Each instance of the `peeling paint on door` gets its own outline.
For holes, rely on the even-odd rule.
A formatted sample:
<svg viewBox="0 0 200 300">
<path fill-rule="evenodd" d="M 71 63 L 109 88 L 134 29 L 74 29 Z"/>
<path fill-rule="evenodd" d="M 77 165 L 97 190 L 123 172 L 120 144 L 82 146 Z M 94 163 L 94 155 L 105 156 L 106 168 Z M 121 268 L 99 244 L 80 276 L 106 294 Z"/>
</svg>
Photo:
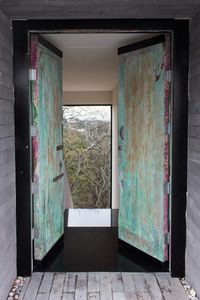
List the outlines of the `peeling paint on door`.
<svg viewBox="0 0 200 300">
<path fill-rule="evenodd" d="M 64 178 L 62 174 L 64 173 L 63 164 L 63 156 L 62 147 L 58 152 L 57 147 L 62 145 L 62 61 L 60 57 L 44 46 L 38 40 L 38 35 L 33 35 L 31 41 L 31 68 L 36 69 L 36 80 L 31 82 L 32 106 L 32 124 L 37 129 L 34 137 L 32 137 L 32 144 L 33 162 L 32 166 L 33 172 L 33 182 L 37 186 L 37 190 L 33 196 L 34 208 L 34 229 L 35 233 L 34 240 L 34 259 L 41 260 L 48 252 L 61 236 L 64 228 L 64 194 Z"/>
<path fill-rule="evenodd" d="M 170 85 L 167 78 L 167 72 L 170 67 L 170 44 L 168 39 L 165 43 L 161 43 L 128 53 L 120 55 L 119 74 L 119 94 L 118 98 L 119 112 L 119 175 L 120 197 L 119 226 L 119 238 L 161 261 L 166 261 L 168 257 L 167 247 L 165 240 L 165 235 L 168 231 L 168 195 L 165 190 L 164 185 L 169 181 L 169 138 L 166 132 L 169 120 L 169 107 Z"/>
</svg>

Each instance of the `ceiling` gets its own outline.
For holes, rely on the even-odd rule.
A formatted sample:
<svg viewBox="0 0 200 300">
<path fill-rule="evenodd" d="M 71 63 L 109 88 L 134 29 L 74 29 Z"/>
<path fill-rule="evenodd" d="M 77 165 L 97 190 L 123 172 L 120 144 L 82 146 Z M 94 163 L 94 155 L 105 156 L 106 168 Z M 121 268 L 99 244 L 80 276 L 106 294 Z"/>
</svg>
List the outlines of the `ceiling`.
<svg viewBox="0 0 200 300">
<path fill-rule="evenodd" d="M 98 18 L 189 18 L 197 14 L 200 10 L 200 0 L 83 0 L 10 0 L 0 0 L 0 7 L 10 18 L 19 19 L 42 19 L 57 18 L 70 19 L 81 18 L 85 19 Z"/>
<path fill-rule="evenodd" d="M 154 36 L 156 34 L 148 33 L 112 33 L 80 34 L 77 33 L 73 34 L 43 34 L 44 39 L 45 38 L 63 51 L 63 91 L 111 91 L 117 85 L 118 60 L 117 49 L 122 46 Z"/>
</svg>

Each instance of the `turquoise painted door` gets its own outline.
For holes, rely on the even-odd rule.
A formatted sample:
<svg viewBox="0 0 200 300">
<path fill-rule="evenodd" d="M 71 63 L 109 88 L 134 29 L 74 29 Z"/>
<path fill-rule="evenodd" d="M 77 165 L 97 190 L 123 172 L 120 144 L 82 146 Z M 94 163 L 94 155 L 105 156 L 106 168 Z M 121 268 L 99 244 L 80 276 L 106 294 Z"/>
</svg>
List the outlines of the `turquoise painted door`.
<svg viewBox="0 0 200 300">
<path fill-rule="evenodd" d="M 169 195 L 167 190 L 169 178 L 169 141 L 168 126 L 170 117 L 169 112 L 170 83 L 169 80 L 170 58 L 170 43 L 168 37 L 162 42 L 158 42 L 150 46 L 142 47 L 141 49 L 133 50 L 126 52 L 126 49 L 134 49 L 134 45 L 121 49 L 122 54 L 119 55 L 119 92 L 118 96 L 119 116 L 119 136 L 118 140 L 119 150 L 119 160 L 118 164 L 119 172 L 120 201 L 119 220 L 119 238 L 129 244 L 139 249 L 162 262 L 168 260 L 168 248 L 166 236 L 169 230 L 168 221 Z"/>
<path fill-rule="evenodd" d="M 62 58 L 53 51 L 46 47 L 46 43 L 37 35 L 33 35 L 31 39 L 31 54 L 30 61 L 33 77 L 31 83 L 32 109 L 32 146 L 33 162 L 32 166 L 34 187 L 33 202 L 34 234 L 34 258 L 41 261 L 47 253 L 63 234 L 64 222 L 64 185 L 64 170 L 62 146 Z"/>
</svg>

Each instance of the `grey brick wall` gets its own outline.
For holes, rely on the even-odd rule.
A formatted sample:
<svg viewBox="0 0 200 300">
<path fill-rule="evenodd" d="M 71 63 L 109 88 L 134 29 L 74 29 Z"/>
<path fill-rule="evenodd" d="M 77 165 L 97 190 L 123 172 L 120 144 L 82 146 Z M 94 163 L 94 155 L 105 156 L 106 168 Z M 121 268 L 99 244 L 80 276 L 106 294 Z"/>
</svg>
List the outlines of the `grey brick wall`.
<svg viewBox="0 0 200 300">
<path fill-rule="evenodd" d="M 186 278 L 193 286 L 197 291 L 200 297 L 200 37 L 200 14 L 192 19 L 190 30 L 190 62 L 189 85 L 189 135 L 188 158 L 188 189 L 187 212 L 187 236 L 186 259 Z"/>
<path fill-rule="evenodd" d="M 15 185 L 15 166 L 14 143 L 14 103 L 13 99 L 12 68 L 12 35 L 10 29 L 10 23 L 4 14 L 0 10 L 0 299 L 5 300 L 8 292 L 16 276 L 16 216 Z"/>
</svg>

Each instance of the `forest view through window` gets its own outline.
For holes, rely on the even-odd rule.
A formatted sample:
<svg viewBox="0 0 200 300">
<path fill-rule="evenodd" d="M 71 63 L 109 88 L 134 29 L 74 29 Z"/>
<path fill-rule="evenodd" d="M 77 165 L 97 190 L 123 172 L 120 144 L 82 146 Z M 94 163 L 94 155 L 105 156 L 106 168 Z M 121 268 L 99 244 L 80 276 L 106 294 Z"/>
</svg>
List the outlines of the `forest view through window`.
<svg viewBox="0 0 200 300">
<path fill-rule="evenodd" d="M 64 159 L 68 177 L 74 208 L 111 208 L 111 105 L 99 105 L 97 106 L 63 106 L 63 135 Z"/>
</svg>

